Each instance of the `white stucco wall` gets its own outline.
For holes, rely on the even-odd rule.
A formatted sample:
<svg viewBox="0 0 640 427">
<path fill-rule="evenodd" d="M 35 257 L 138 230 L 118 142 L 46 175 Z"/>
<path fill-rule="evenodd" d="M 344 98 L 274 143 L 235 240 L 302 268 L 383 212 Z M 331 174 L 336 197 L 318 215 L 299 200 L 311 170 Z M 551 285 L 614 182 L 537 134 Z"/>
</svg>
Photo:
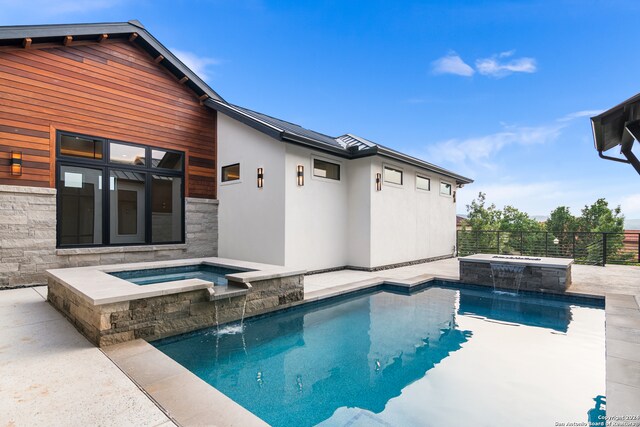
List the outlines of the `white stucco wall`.
<svg viewBox="0 0 640 427">
<path fill-rule="evenodd" d="M 285 266 L 295 268 L 304 268 L 311 271 L 347 265 L 348 237 L 348 217 L 349 161 L 290 144 L 286 144 L 285 186 L 286 192 L 286 209 Z M 312 158 L 316 158 L 341 165 L 340 181 L 313 176 Z M 304 186 L 298 186 L 296 174 L 298 165 L 304 165 Z"/>
<path fill-rule="evenodd" d="M 218 119 L 219 256 L 274 264 L 311 271 L 347 266 L 370 268 L 452 254 L 455 243 L 456 207 L 452 197 L 441 195 L 439 189 L 441 179 L 455 186 L 455 181 L 377 156 L 353 160 L 344 159 L 274 139 L 220 113 Z M 313 176 L 313 158 L 340 164 L 340 181 Z M 403 186 L 382 182 L 382 191 L 377 191 L 375 185 L 376 172 L 384 175 L 383 163 L 404 171 Z M 221 183 L 221 167 L 239 162 L 241 180 L 229 183 Z M 416 189 L 416 172 L 431 179 L 431 191 Z M 256 176 L 258 167 L 264 168 L 264 188 L 257 189 Z M 304 186 L 298 186 L 296 174 L 298 165 L 304 166 Z"/>
<path fill-rule="evenodd" d="M 455 233 L 456 207 L 452 196 L 440 195 L 439 187 L 441 179 L 455 186 L 455 182 L 435 174 L 420 170 L 414 167 L 375 156 L 372 161 L 372 172 L 383 174 L 382 191 L 373 191 L 371 203 L 371 267 L 380 266 L 452 254 L 455 243 Z M 403 171 L 403 185 L 401 186 L 385 182 L 383 168 L 385 164 Z M 431 191 L 425 191 L 416 189 L 416 173 L 431 178 Z"/>
<path fill-rule="evenodd" d="M 285 264 L 285 144 L 253 129 L 219 112 L 218 117 L 218 156 L 217 160 L 219 212 L 219 256 L 222 257 L 281 265 Z M 240 181 L 221 183 L 221 167 L 240 162 Z M 257 169 L 261 166 L 264 171 L 264 188 L 257 188 Z"/>
</svg>

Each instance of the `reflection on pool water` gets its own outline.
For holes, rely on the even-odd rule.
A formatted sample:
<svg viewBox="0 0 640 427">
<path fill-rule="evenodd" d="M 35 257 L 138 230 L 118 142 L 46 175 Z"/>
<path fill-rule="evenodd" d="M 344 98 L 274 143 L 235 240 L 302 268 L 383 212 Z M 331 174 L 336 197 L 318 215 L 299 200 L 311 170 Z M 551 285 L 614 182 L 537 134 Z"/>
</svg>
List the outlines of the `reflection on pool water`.
<svg viewBox="0 0 640 427">
<path fill-rule="evenodd" d="M 596 406 L 594 399 L 605 393 L 604 312 L 601 308 L 562 300 L 521 295 L 497 294 L 483 290 L 433 287 L 409 295 L 383 291 L 295 309 L 249 320 L 242 331 L 209 329 L 155 342 L 156 347 L 252 412 L 274 426 L 336 425 L 451 426 L 536 426 L 553 425 L 557 422 L 587 422 L 588 412 Z"/>
</svg>

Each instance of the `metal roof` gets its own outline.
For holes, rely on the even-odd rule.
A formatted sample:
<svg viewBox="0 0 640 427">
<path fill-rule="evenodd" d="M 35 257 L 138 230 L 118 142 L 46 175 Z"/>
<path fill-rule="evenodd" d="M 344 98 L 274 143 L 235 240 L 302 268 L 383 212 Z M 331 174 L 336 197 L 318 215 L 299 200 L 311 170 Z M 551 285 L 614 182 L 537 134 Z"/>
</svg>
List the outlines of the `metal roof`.
<svg viewBox="0 0 640 427">
<path fill-rule="evenodd" d="M 352 159 L 377 155 L 408 164 L 449 177 L 459 184 L 472 184 L 473 180 L 420 159 L 405 154 L 353 134 L 347 134 L 337 137 L 331 137 L 325 134 L 308 129 L 296 124 L 279 119 L 238 106 L 227 103 L 223 101 L 207 100 L 204 104 L 276 139 L 301 145 L 348 159 Z"/>
<path fill-rule="evenodd" d="M 180 80 L 185 77 L 189 79 L 184 83 L 199 96 L 206 95 L 212 99 L 223 100 L 220 96 L 145 29 L 145 28 L 137 19 L 126 22 L 83 24 L 63 24 L 16 26 L 0 26 L 0 46 L 22 46 L 25 39 L 31 39 L 32 46 L 42 43 L 46 43 L 52 46 L 64 46 L 63 42 L 66 36 L 72 36 L 75 42 L 80 41 L 97 40 L 100 35 L 107 34 L 109 39 L 119 39 L 128 40 L 134 33 L 138 35 L 132 41 L 150 54 L 154 59 L 162 55 L 163 59 L 159 62 Z"/>
<path fill-rule="evenodd" d="M 631 164 L 640 175 L 640 162 L 631 150 L 635 141 L 640 141 L 640 94 L 638 94 L 598 115 L 591 118 L 592 128 L 595 147 L 601 158 L 614 161 Z M 619 146 L 620 152 L 625 158 L 603 155 L 603 152 Z"/>
</svg>

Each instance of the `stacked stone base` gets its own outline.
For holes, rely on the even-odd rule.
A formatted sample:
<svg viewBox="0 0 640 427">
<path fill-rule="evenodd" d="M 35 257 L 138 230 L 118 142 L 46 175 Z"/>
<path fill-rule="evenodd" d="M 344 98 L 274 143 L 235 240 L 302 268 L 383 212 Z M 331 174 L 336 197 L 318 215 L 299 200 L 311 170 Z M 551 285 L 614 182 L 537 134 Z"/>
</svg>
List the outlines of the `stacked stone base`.
<svg viewBox="0 0 640 427">
<path fill-rule="evenodd" d="M 94 305 L 81 296 L 52 278 L 48 279 L 48 301 L 68 318 L 84 336 L 97 346 L 101 347 L 140 338 L 148 340 L 154 340 L 224 323 L 240 320 L 243 315 L 247 317 L 275 310 L 304 298 L 303 275 L 296 275 L 287 277 L 264 280 L 251 283 L 252 289 L 245 295 L 209 301 L 209 292 L 205 289 L 114 303 Z"/>
<path fill-rule="evenodd" d="M 571 265 L 566 267 L 536 266 L 526 266 L 524 269 L 519 289 L 527 291 L 542 291 L 558 293 L 564 293 L 571 284 Z M 460 258 L 460 280 L 465 283 L 489 286 L 493 287 L 494 283 L 491 266 L 489 262 L 482 262 L 466 261 Z M 504 283 L 504 279 L 495 283 Z M 507 286 L 502 289 L 509 289 Z"/>
</svg>

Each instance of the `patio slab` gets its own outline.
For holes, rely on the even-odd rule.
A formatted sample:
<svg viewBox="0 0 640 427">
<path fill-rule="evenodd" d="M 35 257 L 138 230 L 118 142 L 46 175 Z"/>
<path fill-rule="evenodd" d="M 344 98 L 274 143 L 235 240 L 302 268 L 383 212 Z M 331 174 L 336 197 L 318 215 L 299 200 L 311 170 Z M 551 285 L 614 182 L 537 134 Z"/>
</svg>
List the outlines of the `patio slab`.
<svg viewBox="0 0 640 427">
<path fill-rule="evenodd" d="M 0 345 L 0 426 L 49 426 L 54 425 L 77 426 L 97 425 L 108 426 L 164 426 L 175 425 L 150 399 L 99 350 L 82 337 L 69 322 L 45 301 L 46 287 L 2 291 L 0 295 L 0 319 L 3 323 Z"/>
</svg>

